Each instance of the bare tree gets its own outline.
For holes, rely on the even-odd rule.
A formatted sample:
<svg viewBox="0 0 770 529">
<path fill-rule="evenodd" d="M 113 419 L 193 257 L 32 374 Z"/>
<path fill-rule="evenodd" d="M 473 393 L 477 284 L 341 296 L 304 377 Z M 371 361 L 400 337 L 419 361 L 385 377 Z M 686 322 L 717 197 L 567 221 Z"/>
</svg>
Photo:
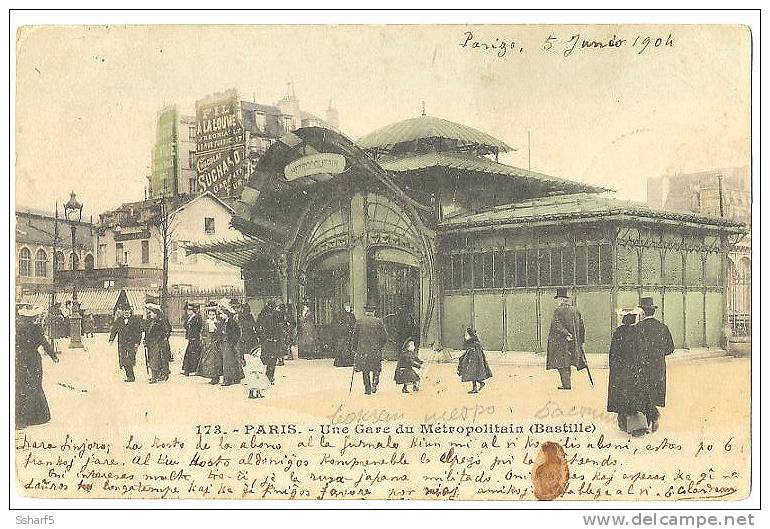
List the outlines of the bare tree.
<svg viewBox="0 0 770 529">
<path fill-rule="evenodd" d="M 160 296 L 160 302 L 163 312 L 167 314 L 169 267 L 169 259 L 173 244 L 175 231 L 174 220 L 176 209 L 174 209 L 173 202 L 169 200 L 166 187 L 164 184 L 164 190 L 157 202 L 156 207 L 156 214 L 151 222 L 159 229 L 162 248 L 162 280 Z"/>
</svg>

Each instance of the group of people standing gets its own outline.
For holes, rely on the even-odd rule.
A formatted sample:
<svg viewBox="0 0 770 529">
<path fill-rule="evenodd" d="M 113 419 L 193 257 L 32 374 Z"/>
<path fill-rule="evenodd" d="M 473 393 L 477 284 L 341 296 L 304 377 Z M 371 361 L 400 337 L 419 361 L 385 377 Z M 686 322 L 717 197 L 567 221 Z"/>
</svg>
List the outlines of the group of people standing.
<svg viewBox="0 0 770 529">
<path fill-rule="evenodd" d="M 151 375 L 149 382 L 153 384 L 169 380 L 172 355 L 169 340 L 172 331 L 172 327 L 156 298 L 149 297 L 145 301 L 146 321 L 134 315 L 130 305 L 122 305 L 118 307 L 118 311 L 111 327 L 109 339 L 109 343 L 113 343 L 117 337 L 118 343 L 118 361 L 120 368 L 125 371 L 125 382 L 135 382 L 135 376 L 134 370 L 138 346 L 143 340 L 145 348 L 145 363 Z"/>
<path fill-rule="evenodd" d="M 264 390 L 275 382 L 275 369 L 289 353 L 294 340 L 293 328 L 285 305 L 269 300 L 255 319 L 248 305 L 235 300 L 223 299 L 204 306 L 186 303 L 185 337 L 187 344 L 182 363 L 182 374 L 209 378 L 209 384 L 227 386 L 245 381 L 251 398 L 261 397 Z M 658 429 L 660 415 L 658 408 L 666 405 L 666 357 L 674 351 L 673 339 L 667 326 L 655 317 L 657 307 L 651 297 L 644 297 L 637 308 L 620 310 L 621 325 L 614 331 L 609 352 L 609 373 L 607 411 L 617 413 L 618 428 L 636 437 Z M 111 328 L 109 343 L 117 339 L 119 365 L 125 372 L 127 382 L 134 382 L 137 349 L 143 341 L 151 384 L 169 380 L 172 357 L 169 341 L 172 326 L 155 297 L 145 300 L 146 319 L 136 316 L 129 305 L 120 306 Z M 44 310 L 32 307 L 16 307 L 16 427 L 48 422 L 50 414 L 42 385 L 41 347 L 55 362 L 59 358 L 43 333 Z M 338 367 L 354 366 L 354 372 L 361 372 L 365 395 L 377 393 L 383 362 L 383 349 L 388 339 L 384 321 L 375 315 L 376 306 L 367 305 L 363 316 L 357 318 L 347 303 L 338 320 L 337 355 L 334 365 Z M 586 332 L 581 312 L 571 303 L 566 289 L 559 288 L 548 337 L 546 369 L 559 371 L 560 390 L 571 390 L 571 369 L 588 370 L 584 348 Z M 463 382 L 472 382 L 470 393 L 481 392 L 492 373 L 479 337 L 473 328 L 465 328 L 465 351 L 459 359 L 457 373 Z M 394 381 L 406 393 L 419 390 L 423 363 L 418 354 L 418 336 L 404 340 L 396 365 Z"/>
<path fill-rule="evenodd" d="M 637 308 L 620 310 L 621 324 L 613 333 L 609 353 L 609 371 L 607 411 L 617 413 L 618 428 L 636 437 L 658 430 L 660 414 L 657 407 L 664 407 L 666 402 L 666 359 L 674 350 L 674 343 L 670 331 L 666 325 L 655 317 L 657 307 L 652 297 L 642 297 Z M 553 315 L 548 338 L 546 369 L 559 371 L 561 383 L 558 389 L 571 390 L 571 367 L 581 370 L 589 369 L 583 349 L 586 333 L 582 316 L 577 308 L 571 304 L 566 288 L 559 288 L 556 295 L 557 305 Z"/>
</svg>

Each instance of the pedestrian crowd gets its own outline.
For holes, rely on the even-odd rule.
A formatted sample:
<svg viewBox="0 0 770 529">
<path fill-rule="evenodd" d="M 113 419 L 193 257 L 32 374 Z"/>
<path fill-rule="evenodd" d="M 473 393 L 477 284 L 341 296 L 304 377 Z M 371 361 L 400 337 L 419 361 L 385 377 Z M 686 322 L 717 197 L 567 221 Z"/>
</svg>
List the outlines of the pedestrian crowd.
<svg viewBox="0 0 770 529">
<path fill-rule="evenodd" d="M 206 377 L 211 385 L 245 385 L 248 398 L 263 398 L 268 388 L 276 383 L 276 369 L 288 357 L 315 357 L 318 340 L 309 304 L 302 307 L 297 332 L 289 317 L 291 310 L 285 303 L 268 300 L 255 319 L 248 305 L 236 299 L 224 299 L 204 305 L 186 302 L 184 323 L 186 346 L 182 363 L 182 375 Z M 618 427 L 633 437 L 657 431 L 660 417 L 659 409 L 666 403 L 666 357 L 675 350 L 668 327 L 654 316 L 657 308 L 651 297 L 643 297 L 636 308 L 619 310 L 620 325 L 613 333 L 609 353 L 609 373 L 607 410 L 617 414 Z M 150 385 L 169 380 L 172 355 L 169 339 L 173 328 L 156 297 L 145 299 L 145 318 L 138 317 L 127 304 L 119 306 L 110 330 L 109 343 L 117 342 L 118 364 L 124 372 L 126 383 L 135 382 L 136 351 L 143 345 Z M 44 312 L 36 307 L 16 306 L 16 423 L 20 427 L 48 422 L 50 413 L 42 385 L 41 347 L 55 362 L 59 358 L 43 332 Z M 337 322 L 335 367 L 354 367 L 349 387 L 352 392 L 355 372 L 361 372 L 365 395 L 377 394 L 384 357 L 382 352 L 389 338 L 384 320 L 376 315 L 377 306 L 366 305 L 362 316 L 357 318 L 349 304 L 345 304 Z M 593 380 L 584 350 L 586 331 L 581 313 L 571 301 L 566 288 L 558 288 L 555 297 L 556 303 L 548 335 L 545 369 L 558 371 L 561 390 L 572 390 L 572 367 L 580 371 L 586 370 L 592 386 Z M 479 393 L 493 376 L 478 332 L 469 326 L 464 332 L 465 351 L 459 358 L 457 372 L 462 382 L 471 382 L 470 394 Z M 424 363 L 419 356 L 419 332 L 413 323 L 414 335 L 406 338 L 399 352 L 393 380 L 406 394 L 420 391 Z"/>
</svg>

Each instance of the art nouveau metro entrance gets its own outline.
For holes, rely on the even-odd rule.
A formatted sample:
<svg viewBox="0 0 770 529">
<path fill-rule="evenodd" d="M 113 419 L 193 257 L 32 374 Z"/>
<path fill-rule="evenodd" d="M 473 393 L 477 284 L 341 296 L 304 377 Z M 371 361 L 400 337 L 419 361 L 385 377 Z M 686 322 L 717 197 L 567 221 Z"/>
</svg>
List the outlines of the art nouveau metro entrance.
<svg viewBox="0 0 770 529">
<path fill-rule="evenodd" d="M 368 267 L 368 285 L 370 302 L 377 306 L 377 314 L 384 318 L 389 335 L 398 348 L 408 338 L 416 339 L 419 343 L 420 297 L 419 270 L 414 262 L 402 262 L 412 260 L 410 255 L 388 249 L 374 249 L 369 252 Z M 392 260 L 395 257 L 402 257 L 399 261 Z"/>
</svg>

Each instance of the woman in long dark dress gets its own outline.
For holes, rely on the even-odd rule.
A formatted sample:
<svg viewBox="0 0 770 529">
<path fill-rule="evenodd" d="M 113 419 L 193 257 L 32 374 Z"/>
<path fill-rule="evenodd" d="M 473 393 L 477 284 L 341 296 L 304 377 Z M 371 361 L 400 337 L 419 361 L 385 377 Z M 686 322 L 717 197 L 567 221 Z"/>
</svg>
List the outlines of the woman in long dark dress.
<svg viewBox="0 0 770 529">
<path fill-rule="evenodd" d="M 227 386 L 240 383 L 244 376 L 243 368 L 244 362 L 243 353 L 239 345 L 241 334 L 241 330 L 239 325 L 235 318 L 235 311 L 227 300 L 221 300 L 218 305 L 220 310 L 220 316 L 222 323 L 220 341 L 222 350 L 223 374 L 222 386 Z"/>
<path fill-rule="evenodd" d="M 39 351 L 40 346 L 54 362 L 58 362 L 58 358 L 51 345 L 44 336 L 43 331 L 36 321 L 42 312 L 39 307 L 17 310 L 16 321 L 15 370 L 16 378 L 15 411 L 16 429 L 33 425 L 44 424 L 50 420 L 50 412 L 45 394 L 42 385 L 43 374 L 42 361 Z"/>
<path fill-rule="evenodd" d="M 460 357 L 458 365 L 458 374 L 463 382 L 472 382 L 472 389 L 468 393 L 478 393 L 485 385 L 485 380 L 492 377 L 492 373 L 485 356 L 481 343 L 475 330 L 467 328 L 465 332 L 465 353 Z"/>
<path fill-rule="evenodd" d="M 216 303 L 210 302 L 206 308 L 206 319 L 203 323 L 201 334 L 201 342 L 202 350 L 200 359 L 196 371 L 197 375 L 211 379 L 209 383 L 213 385 L 218 384 L 223 372 L 223 361 L 220 336 L 224 336 L 220 329 L 221 325 L 218 321 L 217 314 L 218 313 Z"/>
<path fill-rule="evenodd" d="M 188 341 L 183 360 L 183 374 L 187 376 L 196 371 L 200 359 L 202 346 L 201 341 L 202 321 L 199 312 L 198 306 L 189 302 L 186 306 L 187 318 L 184 325 L 185 329 L 185 337 Z"/>
<path fill-rule="evenodd" d="M 168 380 L 169 376 L 169 351 L 170 351 L 168 339 L 169 331 L 167 322 L 161 310 L 160 306 L 154 303 L 149 302 L 145 304 L 147 311 L 147 319 L 144 336 L 144 344 L 147 350 L 148 366 L 151 373 L 150 384 Z"/>
<path fill-rule="evenodd" d="M 298 349 L 300 358 L 317 358 L 317 330 L 314 321 L 314 315 L 308 306 L 304 304 L 302 311 L 301 321 L 298 333 Z"/>
</svg>

